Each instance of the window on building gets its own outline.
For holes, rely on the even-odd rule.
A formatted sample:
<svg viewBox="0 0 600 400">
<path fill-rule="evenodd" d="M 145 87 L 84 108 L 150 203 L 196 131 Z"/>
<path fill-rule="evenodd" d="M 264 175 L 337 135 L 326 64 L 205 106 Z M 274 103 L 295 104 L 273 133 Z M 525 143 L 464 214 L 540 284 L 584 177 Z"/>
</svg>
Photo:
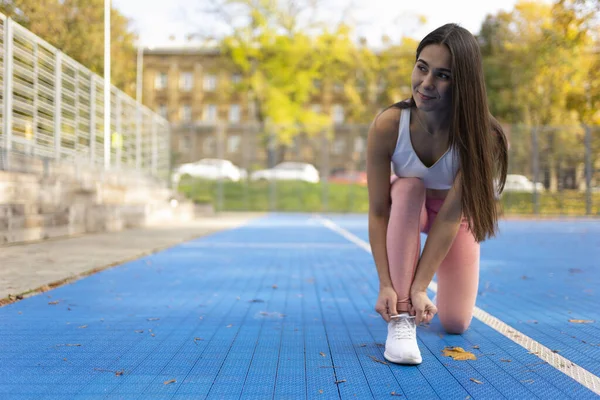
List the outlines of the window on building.
<svg viewBox="0 0 600 400">
<path fill-rule="evenodd" d="M 182 135 L 180 138 L 179 145 L 179 151 L 182 152 L 189 152 L 191 148 L 191 140 L 190 136 L 186 135 Z"/>
<path fill-rule="evenodd" d="M 333 154 L 334 154 L 338 155 L 343 153 L 345 149 L 345 142 L 344 138 L 336 138 L 333 143 L 333 147 L 332 150 Z"/>
<path fill-rule="evenodd" d="M 183 91 L 191 91 L 193 88 L 193 73 L 191 72 L 183 72 L 180 77 L 180 89 Z"/>
<path fill-rule="evenodd" d="M 216 121 L 217 119 L 217 106 L 214 104 L 208 104 L 205 106 L 204 115 L 204 120 L 207 121 Z"/>
<path fill-rule="evenodd" d="M 203 85 L 204 90 L 207 91 L 215 91 L 217 86 L 217 79 L 216 75 L 210 74 L 204 76 Z"/>
<path fill-rule="evenodd" d="M 210 136 L 205 138 L 202 145 L 203 151 L 204 154 L 213 156 L 216 151 L 216 142 L 214 137 Z"/>
<path fill-rule="evenodd" d="M 356 137 L 354 141 L 354 151 L 358 153 L 362 153 L 365 149 L 365 141 L 363 137 Z"/>
<path fill-rule="evenodd" d="M 239 135 L 233 135 L 228 137 L 227 142 L 227 151 L 230 153 L 236 153 L 239 151 L 240 143 L 241 139 Z"/>
<path fill-rule="evenodd" d="M 166 104 L 160 104 L 158 108 L 158 112 L 160 116 L 166 119 L 168 119 L 168 109 Z"/>
<path fill-rule="evenodd" d="M 192 109 L 191 105 L 187 104 L 183 104 L 181 108 L 181 118 L 182 122 L 191 122 L 192 120 Z"/>
<path fill-rule="evenodd" d="M 231 104 L 229 110 L 229 122 L 236 123 L 240 121 L 240 106 L 237 104 Z"/>
<path fill-rule="evenodd" d="M 159 72 L 155 77 L 155 89 L 158 90 L 162 90 L 167 88 L 167 74 L 164 72 Z"/>
<path fill-rule="evenodd" d="M 233 84 L 237 84 L 241 83 L 242 77 L 242 75 L 238 73 L 236 73 L 232 75 L 232 82 Z"/>
<path fill-rule="evenodd" d="M 334 106 L 333 104 L 333 118 L 334 122 L 339 124 L 344 122 L 344 110 L 343 106 L 339 104 L 335 104 Z"/>
</svg>

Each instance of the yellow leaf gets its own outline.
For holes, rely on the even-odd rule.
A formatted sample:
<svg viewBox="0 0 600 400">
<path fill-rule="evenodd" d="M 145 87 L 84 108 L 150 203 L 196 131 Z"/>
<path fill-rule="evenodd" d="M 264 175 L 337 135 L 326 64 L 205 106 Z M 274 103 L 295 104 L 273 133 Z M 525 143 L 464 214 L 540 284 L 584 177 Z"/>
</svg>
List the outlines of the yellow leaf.
<svg viewBox="0 0 600 400">
<path fill-rule="evenodd" d="M 574 319 L 569 319 L 569 322 L 573 323 L 582 324 L 592 323 L 596 322 L 594 320 L 590 320 Z"/>
<path fill-rule="evenodd" d="M 170 383 L 174 383 L 177 381 L 174 379 L 170 379 L 172 380 L 165 381 L 164 384 L 165 385 L 172 384 Z"/>
<path fill-rule="evenodd" d="M 451 357 L 455 360 L 459 361 L 470 360 L 477 360 L 476 356 L 472 353 L 464 350 L 463 348 L 459 347 L 446 347 L 443 351 L 443 355 L 447 357 Z"/>
</svg>

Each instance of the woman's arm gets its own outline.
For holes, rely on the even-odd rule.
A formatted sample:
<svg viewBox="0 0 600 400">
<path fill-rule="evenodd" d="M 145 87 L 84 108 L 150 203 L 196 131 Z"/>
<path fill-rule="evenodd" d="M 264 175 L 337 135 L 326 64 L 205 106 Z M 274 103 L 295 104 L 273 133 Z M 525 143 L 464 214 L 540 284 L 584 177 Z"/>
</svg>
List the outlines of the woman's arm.
<svg viewBox="0 0 600 400">
<path fill-rule="evenodd" d="M 411 295 L 418 292 L 425 292 L 436 271 L 446 256 L 453 242 L 460 227 L 462 216 L 462 195 L 461 188 L 462 176 L 460 170 L 454 181 L 453 185 L 449 191 L 445 200 L 437 215 L 428 235 L 422 255 L 418 263 L 416 273 L 411 288 Z"/>
<path fill-rule="evenodd" d="M 391 158 L 397 139 L 400 113 L 398 109 L 391 108 L 381 113 L 374 121 L 368 134 L 367 147 L 367 176 L 369 200 L 369 239 L 380 282 L 380 289 L 392 287 L 388 264 L 386 242 L 388 224 L 390 212 L 390 180 Z"/>
</svg>

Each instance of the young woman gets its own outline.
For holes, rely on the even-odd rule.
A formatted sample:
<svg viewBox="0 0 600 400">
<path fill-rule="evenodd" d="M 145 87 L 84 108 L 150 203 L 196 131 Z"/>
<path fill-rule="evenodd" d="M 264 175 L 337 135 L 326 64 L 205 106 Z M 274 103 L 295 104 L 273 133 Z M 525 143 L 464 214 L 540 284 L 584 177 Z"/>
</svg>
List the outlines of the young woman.
<svg viewBox="0 0 600 400">
<path fill-rule="evenodd" d="M 503 190 L 507 169 L 507 145 L 505 136 L 498 122 L 489 113 L 479 44 L 470 32 L 455 24 L 447 24 L 428 34 L 419 44 L 411 79 L 412 93 L 411 98 L 388 107 L 375 118 L 368 136 L 367 163 L 369 202 L 369 238 L 380 281 L 380 290 L 375 309 L 389 323 L 384 357 L 393 363 L 418 364 L 422 361 L 416 338 L 416 326 L 423 322 L 428 323 L 437 312 L 442 325 L 448 333 L 461 334 L 470 324 L 477 294 L 479 271 L 479 242 L 496 235 L 498 215 L 495 194 Z M 436 305 L 428 298 L 426 290 L 436 272 L 438 288 Z M 427 233 L 427 240 L 421 255 L 420 232 Z M 390 179 L 390 164 L 395 175 Z"/>
</svg>

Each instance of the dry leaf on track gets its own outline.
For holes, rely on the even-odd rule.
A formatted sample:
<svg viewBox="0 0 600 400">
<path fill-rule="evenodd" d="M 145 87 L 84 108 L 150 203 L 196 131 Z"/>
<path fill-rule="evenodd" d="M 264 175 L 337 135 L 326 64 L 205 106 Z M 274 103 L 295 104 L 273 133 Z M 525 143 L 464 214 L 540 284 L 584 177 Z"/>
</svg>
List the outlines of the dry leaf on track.
<svg viewBox="0 0 600 400">
<path fill-rule="evenodd" d="M 476 356 L 472 353 L 467 351 L 460 347 L 447 347 L 443 349 L 443 356 L 450 357 L 458 361 L 473 360 L 477 360 Z"/>
</svg>

